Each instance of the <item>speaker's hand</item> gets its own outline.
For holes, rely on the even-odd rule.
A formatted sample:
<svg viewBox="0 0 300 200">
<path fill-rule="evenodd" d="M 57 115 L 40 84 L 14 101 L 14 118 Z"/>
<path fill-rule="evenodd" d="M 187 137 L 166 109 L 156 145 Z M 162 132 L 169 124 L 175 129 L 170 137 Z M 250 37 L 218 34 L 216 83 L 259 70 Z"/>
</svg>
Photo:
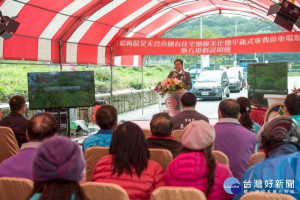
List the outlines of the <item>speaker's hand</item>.
<svg viewBox="0 0 300 200">
<path fill-rule="evenodd" d="M 298 89 L 294 88 L 293 90 L 292 88 L 292 92 L 296 94 L 299 93 L 300 93 L 300 89 Z"/>
<path fill-rule="evenodd" d="M 173 72 L 172 77 L 172 78 L 176 78 L 178 74 L 177 72 Z"/>
</svg>

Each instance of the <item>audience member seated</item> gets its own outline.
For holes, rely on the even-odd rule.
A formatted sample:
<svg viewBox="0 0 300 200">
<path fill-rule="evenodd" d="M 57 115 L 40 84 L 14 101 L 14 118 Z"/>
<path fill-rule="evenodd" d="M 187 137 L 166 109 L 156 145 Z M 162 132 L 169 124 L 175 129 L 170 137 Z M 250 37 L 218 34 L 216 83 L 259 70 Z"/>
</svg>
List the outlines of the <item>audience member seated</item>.
<svg viewBox="0 0 300 200">
<path fill-rule="evenodd" d="M 10 127 L 13 131 L 17 140 L 19 146 L 20 148 L 22 144 L 27 142 L 26 133 L 26 129 L 28 122 L 29 121 L 22 116 L 25 113 L 26 109 L 26 103 L 24 97 L 17 95 L 11 98 L 9 102 L 10 108 L 11 111 L 9 115 L 3 118 L 0 122 L 0 126 L 3 126 Z"/>
<path fill-rule="evenodd" d="M 202 120 L 192 122 L 184 128 L 184 133 L 182 138 L 183 152 L 180 154 L 170 163 L 166 173 L 166 177 L 167 185 L 172 186 L 177 186 L 194 187 L 204 192 L 208 200 L 219 200 L 232 199 L 232 195 L 225 192 L 223 188 L 223 184 L 226 179 L 232 176 L 231 172 L 228 167 L 217 162 L 212 154 L 212 148 L 215 138 L 215 130 L 210 124 Z"/>
<path fill-rule="evenodd" d="M 239 103 L 240 109 L 239 113 L 240 111 L 239 119 L 238 119 L 241 125 L 249 130 L 250 130 L 256 134 L 257 134 L 261 127 L 260 125 L 252 120 L 250 116 L 251 108 L 251 103 L 249 99 L 245 97 L 239 97 L 237 100 L 238 105 Z"/>
<path fill-rule="evenodd" d="M 17 177 L 31 179 L 32 181 L 32 165 L 35 154 L 38 147 L 42 141 L 47 138 L 55 135 L 57 131 L 57 123 L 55 118 L 51 114 L 47 113 L 40 113 L 35 115 L 29 120 L 27 129 L 26 134 L 29 142 L 23 143 L 19 152 L 13 156 L 5 160 L 0 163 L 0 177 Z"/>
<path fill-rule="evenodd" d="M 238 105 L 239 103 L 240 109 L 240 113 L 238 119 L 241 125 L 251 131 L 257 135 L 258 135 L 258 133 L 261 128 L 261 126 L 257 123 L 252 120 L 250 115 L 251 109 L 251 103 L 249 99 L 245 97 L 239 97 L 237 100 Z M 257 142 L 255 149 L 255 152 L 258 152 L 259 150 L 260 145 L 258 139 Z"/>
<path fill-rule="evenodd" d="M 287 95 L 285 100 L 284 103 L 285 104 L 284 109 L 284 115 L 292 118 L 298 122 L 299 125 L 300 123 L 300 94 L 298 94 L 292 93 Z"/>
<path fill-rule="evenodd" d="M 103 105 L 97 110 L 96 115 L 96 123 L 100 128 L 100 129 L 97 133 L 90 136 L 85 139 L 83 143 L 83 150 L 85 151 L 88 147 L 97 146 L 104 146 L 109 147 L 111 142 L 112 136 L 113 131 L 117 125 L 118 120 L 117 119 L 117 111 L 114 106 L 108 105 Z"/>
<path fill-rule="evenodd" d="M 192 93 L 188 92 L 181 96 L 181 106 L 183 110 L 180 113 L 176 114 L 173 118 L 174 124 L 173 126 L 173 130 L 180 129 L 184 129 L 184 127 L 188 125 L 190 122 L 198 120 L 204 120 L 208 122 L 209 122 L 208 118 L 204 115 L 196 111 L 195 109 L 197 101 L 197 99 L 195 95 Z"/>
<path fill-rule="evenodd" d="M 300 157 L 299 151 L 300 139 L 300 126 L 289 117 L 277 117 L 266 123 L 263 128 L 261 146 L 267 157 L 265 160 L 258 163 L 249 168 L 244 175 L 241 181 L 242 188 L 241 193 L 235 195 L 234 199 L 240 199 L 244 194 L 244 189 L 248 192 L 255 191 L 262 191 L 266 192 L 269 190 L 276 193 L 282 193 L 291 195 L 300 200 L 300 178 L 299 174 L 300 168 L 299 169 Z M 260 182 L 261 187 L 256 187 L 255 183 Z"/>
<path fill-rule="evenodd" d="M 37 200 L 48 199 L 85 200 L 87 199 L 80 186 L 78 181 L 82 179 L 83 172 L 85 165 L 83 158 L 82 152 L 77 144 L 66 137 L 60 136 L 56 136 L 45 140 L 39 147 L 33 162 L 33 172 L 34 188 L 30 200 Z"/>
<path fill-rule="evenodd" d="M 115 183 L 119 185 L 124 189 L 125 189 L 131 199 L 149 199 L 151 192 L 156 188 L 165 185 L 165 177 L 163 169 L 158 163 L 149 159 L 149 153 L 143 132 L 139 126 L 131 122 L 124 122 L 117 127 L 113 134 L 111 145 L 109 151 L 110 155 L 102 157 L 98 162 L 93 173 L 92 181 L 97 182 Z"/>
<path fill-rule="evenodd" d="M 171 116 L 170 117 L 168 113 L 159 113 L 154 115 L 153 116 L 150 125 L 151 133 L 152 133 L 151 137 L 146 140 L 147 144 L 148 144 L 148 148 L 162 148 L 167 149 L 171 151 L 173 155 L 175 158 L 181 148 L 181 143 L 177 141 L 172 137 L 171 136 L 173 125 L 173 120 Z"/>
<path fill-rule="evenodd" d="M 248 162 L 250 157 L 254 152 L 255 147 L 257 142 L 256 135 L 251 131 L 245 128 L 241 125 L 237 119 L 239 114 L 239 104 L 235 100 L 231 99 L 227 99 L 220 102 L 218 112 L 219 121 L 214 126 L 216 133 L 216 139 L 214 145 L 214 149 L 222 152 L 227 155 L 230 164 L 230 168 L 234 177 L 240 180 L 248 167 Z"/>
</svg>

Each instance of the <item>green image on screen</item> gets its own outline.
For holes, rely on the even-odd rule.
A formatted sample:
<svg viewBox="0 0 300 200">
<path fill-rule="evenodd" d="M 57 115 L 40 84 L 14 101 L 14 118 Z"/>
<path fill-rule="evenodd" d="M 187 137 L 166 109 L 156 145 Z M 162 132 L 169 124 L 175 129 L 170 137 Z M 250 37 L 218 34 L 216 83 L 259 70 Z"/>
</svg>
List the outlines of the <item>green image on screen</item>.
<svg viewBox="0 0 300 200">
<path fill-rule="evenodd" d="M 288 91 L 288 84 L 287 80 L 288 68 L 288 62 L 283 62 L 281 63 L 267 63 L 249 64 L 248 67 L 248 97 L 253 104 L 257 104 L 263 106 L 267 106 L 267 99 L 264 99 L 264 94 L 274 94 L 287 95 Z"/>
<path fill-rule="evenodd" d="M 78 107 L 93 106 L 95 103 L 95 96 L 94 75 L 94 71 L 79 71 L 75 72 L 38 72 L 28 73 L 28 82 L 29 104 L 29 108 L 32 109 L 57 108 Z"/>
</svg>

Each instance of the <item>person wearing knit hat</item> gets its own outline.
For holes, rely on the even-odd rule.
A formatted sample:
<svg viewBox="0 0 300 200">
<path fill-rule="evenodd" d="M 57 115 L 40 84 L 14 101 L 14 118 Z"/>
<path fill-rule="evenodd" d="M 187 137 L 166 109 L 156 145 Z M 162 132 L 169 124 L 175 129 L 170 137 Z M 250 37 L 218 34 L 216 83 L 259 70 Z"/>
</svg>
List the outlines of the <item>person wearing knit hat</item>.
<svg viewBox="0 0 300 200">
<path fill-rule="evenodd" d="M 278 117 L 269 121 L 263 126 L 261 136 L 261 148 L 266 154 L 266 159 L 254 165 L 247 170 L 240 182 L 249 181 L 252 183 L 256 180 L 260 180 L 264 183 L 260 189 L 254 186 L 247 188 L 247 192 L 256 191 L 260 190 L 265 191 L 269 190 L 278 193 L 280 192 L 294 196 L 296 199 L 300 199 L 300 188 L 295 186 L 300 185 L 300 169 L 297 165 L 300 161 L 299 147 L 300 143 L 300 126 L 296 121 L 288 117 Z M 242 183 L 242 192 L 234 197 L 235 200 L 240 199 L 245 190 Z M 275 183 L 275 180 L 282 180 L 282 186 L 278 187 Z M 293 186 L 289 188 L 289 179 L 293 182 Z M 274 184 L 268 184 L 268 180 L 273 180 Z"/>
<path fill-rule="evenodd" d="M 225 192 L 223 188 L 223 184 L 226 179 L 233 176 L 229 168 L 226 166 L 217 162 L 212 155 L 212 149 L 215 138 L 215 130 L 210 124 L 203 120 L 193 121 L 186 126 L 183 131 L 182 141 L 183 151 L 169 164 L 166 174 L 167 186 L 177 186 L 194 187 L 204 192 L 208 200 L 223 200 L 232 199 L 232 195 Z"/>
<path fill-rule="evenodd" d="M 55 199 L 77 199 L 82 200 L 86 199 L 86 198 L 80 187 L 78 183 L 82 178 L 83 172 L 85 165 L 82 153 L 78 145 L 66 137 L 61 136 L 57 136 L 45 140 L 40 146 L 37 150 L 33 163 L 33 171 L 32 171 L 34 183 L 34 187 L 32 195 L 30 200 Z"/>
<path fill-rule="evenodd" d="M 288 116 L 295 120 L 300 124 L 300 93 L 297 94 L 293 93 L 292 94 L 288 94 L 285 99 L 284 104 L 284 116 Z"/>
<path fill-rule="evenodd" d="M 287 117 L 278 117 L 271 120 L 265 125 L 262 133 L 261 134 L 261 143 L 263 151 L 267 154 L 268 157 L 271 153 L 271 155 L 275 152 L 271 152 L 277 147 L 281 149 L 281 148 L 286 147 L 284 151 L 288 154 L 296 152 L 299 150 L 300 142 L 300 129 L 298 123 L 291 118 Z"/>
<path fill-rule="evenodd" d="M 212 145 L 215 140 L 215 131 L 213 127 L 209 124 L 203 120 L 199 120 L 201 121 L 195 121 L 191 123 L 192 124 L 188 126 L 184 129 L 182 139 L 182 144 L 185 148 L 193 150 L 202 150 Z"/>
</svg>

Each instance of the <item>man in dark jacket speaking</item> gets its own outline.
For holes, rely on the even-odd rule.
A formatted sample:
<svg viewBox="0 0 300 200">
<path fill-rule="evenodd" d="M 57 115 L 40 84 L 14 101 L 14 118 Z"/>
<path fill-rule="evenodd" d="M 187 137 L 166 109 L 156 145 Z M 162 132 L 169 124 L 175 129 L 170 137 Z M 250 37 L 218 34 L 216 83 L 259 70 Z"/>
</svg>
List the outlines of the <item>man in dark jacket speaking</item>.
<svg viewBox="0 0 300 200">
<path fill-rule="evenodd" d="M 191 78 L 189 72 L 184 71 L 183 68 L 183 61 L 181 59 L 177 59 L 174 61 L 175 71 L 170 72 L 167 78 L 178 78 L 176 79 L 180 80 L 188 86 L 188 89 L 191 89 L 192 85 Z"/>
</svg>

